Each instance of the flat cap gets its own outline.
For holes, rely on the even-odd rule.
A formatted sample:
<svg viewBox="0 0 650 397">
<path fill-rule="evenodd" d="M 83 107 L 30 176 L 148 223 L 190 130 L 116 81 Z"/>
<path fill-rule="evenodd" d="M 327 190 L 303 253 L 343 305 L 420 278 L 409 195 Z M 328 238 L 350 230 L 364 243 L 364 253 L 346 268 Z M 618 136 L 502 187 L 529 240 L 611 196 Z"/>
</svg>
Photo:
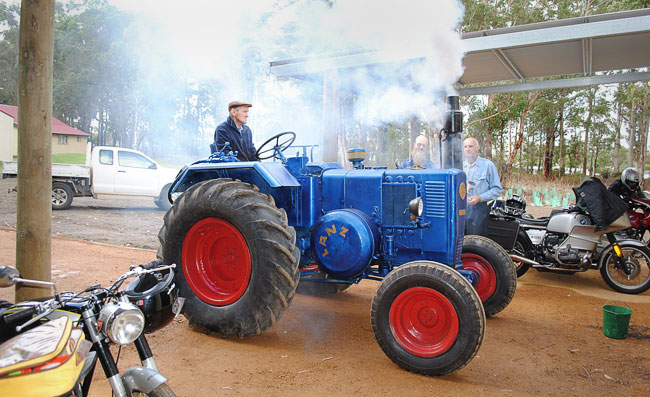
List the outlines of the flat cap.
<svg viewBox="0 0 650 397">
<path fill-rule="evenodd" d="M 244 106 L 252 107 L 252 104 L 243 101 L 237 100 L 233 101 L 228 104 L 228 111 L 229 111 L 233 108 Z"/>
</svg>

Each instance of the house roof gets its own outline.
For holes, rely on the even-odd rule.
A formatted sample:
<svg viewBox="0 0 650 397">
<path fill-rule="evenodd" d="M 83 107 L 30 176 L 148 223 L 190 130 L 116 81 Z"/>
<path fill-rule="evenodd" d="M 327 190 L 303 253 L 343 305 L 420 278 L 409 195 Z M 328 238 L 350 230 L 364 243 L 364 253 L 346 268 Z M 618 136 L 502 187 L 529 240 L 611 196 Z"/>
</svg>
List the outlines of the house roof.
<svg viewBox="0 0 650 397">
<path fill-rule="evenodd" d="M 52 134 L 70 135 L 81 136 L 90 136 L 90 134 L 80 130 L 76 129 L 53 117 L 52 118 Z M 13 124 L 18 125 L 18 108 L 15 106 L 0 104 L 0 112 L 4 113 L 13 118 L 15 123 Z"/>
</svg>

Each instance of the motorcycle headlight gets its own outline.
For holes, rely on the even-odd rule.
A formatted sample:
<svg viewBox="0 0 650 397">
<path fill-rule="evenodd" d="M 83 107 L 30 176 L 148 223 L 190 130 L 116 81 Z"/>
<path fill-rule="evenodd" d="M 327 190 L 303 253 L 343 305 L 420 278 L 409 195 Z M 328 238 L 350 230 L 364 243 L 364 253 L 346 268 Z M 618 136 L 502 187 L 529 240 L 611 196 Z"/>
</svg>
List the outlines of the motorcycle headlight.
<svg viewBox="0 0 650 397">
<path fill-rule="evenodd" d="M 144 315 L 138 307 L 133 304 L 126 302 L 111 302 L 103 307 L 100 312 L 99 319 L 101 326 L 101 332 L 115 343 L 122 345 L 130 344 L 138 338 L 144 329 L 145 321 Z"/>
<path fill-rule="evenodd" d="M 424 206 L 423 201 L 421 197 L 417 197 L 415 198 L 409 202 L 409 211 L 413 218 L 421 217 L 422 215 Z"/>
</svg>

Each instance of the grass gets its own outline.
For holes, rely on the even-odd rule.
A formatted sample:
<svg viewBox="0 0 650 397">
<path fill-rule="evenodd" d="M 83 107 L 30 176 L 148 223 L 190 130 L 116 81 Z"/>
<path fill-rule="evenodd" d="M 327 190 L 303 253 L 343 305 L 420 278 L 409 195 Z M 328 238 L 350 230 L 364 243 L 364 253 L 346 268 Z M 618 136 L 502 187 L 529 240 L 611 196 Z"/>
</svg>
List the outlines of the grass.
<svg viewBox="0 0 650 397">
<path fill-rule="evenodd" d="M 85 154 L 73 153 L 68 154 L 52 154 L 52 163 L 76 164 L 85 164 Z"/>
</svg>

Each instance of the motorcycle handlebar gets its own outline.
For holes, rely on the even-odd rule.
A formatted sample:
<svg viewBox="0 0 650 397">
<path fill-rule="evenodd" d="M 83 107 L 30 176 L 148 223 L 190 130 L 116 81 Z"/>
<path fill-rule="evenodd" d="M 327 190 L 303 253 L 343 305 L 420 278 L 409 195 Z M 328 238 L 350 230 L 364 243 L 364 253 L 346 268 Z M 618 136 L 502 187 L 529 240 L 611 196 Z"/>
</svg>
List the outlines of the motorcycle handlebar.
<svg viewBox="0 0 650 397">
<path fill-rule="evenodd" d="M 31 319 L 35 315 L 39 313 L 37 306 L 32 306 L 16 312 L 3 315 L 1 321 L 4 326 L 12 327 L 16 325 L 24 323 Z"/>
</svg>

